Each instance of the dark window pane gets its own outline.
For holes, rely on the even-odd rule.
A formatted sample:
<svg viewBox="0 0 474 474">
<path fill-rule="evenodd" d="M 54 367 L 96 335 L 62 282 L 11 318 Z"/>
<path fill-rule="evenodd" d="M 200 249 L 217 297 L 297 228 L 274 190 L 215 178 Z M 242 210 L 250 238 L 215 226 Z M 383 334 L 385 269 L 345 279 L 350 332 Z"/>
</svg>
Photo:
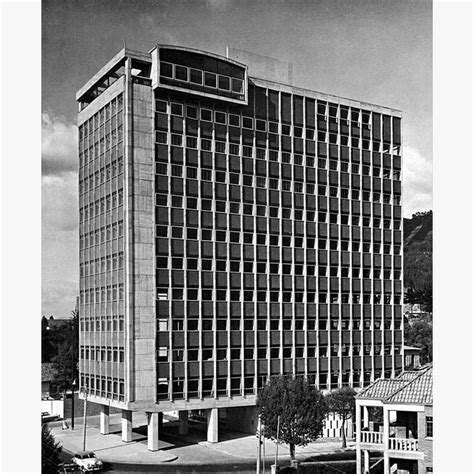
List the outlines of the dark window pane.
<svg viewBox="0 0 474 474">
<path fill-rule="evenodd" d="M 215 88 L 217 83 L 216 79 L 216 75 L 212 73 L 205 72 L 204 75 L 204 82 L 206 86 L 210 87 Z"/>
<path fill-rule="evenodd" d="M 203 75 L 202 71 L 194 69 L 191 69 L 190 72 L 190 82 L 201 85 L 202 83 L 202 75 Z"/>
<path fill-rule="evenodd" d="M 172 78 L 173 74 L 172 73 L 172 65 L 168 63 L 161 62 L 160 65 L 160 75 L 164 77 Z"/>
<path fill-rule="evenodd" d="M 179 80 L 186 81 L 188 80 L 188 68 L 187 68 L 183 66 L 175 65 L 175 78 Z"/>
</svg>

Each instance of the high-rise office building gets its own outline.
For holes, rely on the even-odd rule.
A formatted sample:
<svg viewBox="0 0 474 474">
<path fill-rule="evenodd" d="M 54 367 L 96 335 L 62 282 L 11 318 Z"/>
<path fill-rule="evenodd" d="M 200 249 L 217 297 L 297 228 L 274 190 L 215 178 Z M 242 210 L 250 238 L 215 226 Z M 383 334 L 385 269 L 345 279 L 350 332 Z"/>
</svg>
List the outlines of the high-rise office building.
<svg viewBox="0 0 474 474">
<path fill-rule="evenodd" d="M 157 449 L 159 412 L 178 411 L 185 430 L 187 410 L 208 410 L 208 439 L 215 442 L 220 408 L 230 423 L 242 423 L 244 408 L 255 406 L 256 395 L 269 376 L 281 374 L 304 375 L 322 391 L 344 386 L 364 387 L 379 377 L 395 377 L 402 369 L 402 292 L 401 113 L 396 110 L 249 76 L 248 66 L 230 58 L 182 47 L 157 45 L 149 54 L 123 49 L 76 93 L 79 105 L 80 259 L 80 384 L 87 389 L 88 399 L 103 405 L 101 430 L 108 433 L 108 406 L 123 409 L 123 440 L 130 440 L 132 411 L 148 412 L 149 449 Z"/>
</svg>

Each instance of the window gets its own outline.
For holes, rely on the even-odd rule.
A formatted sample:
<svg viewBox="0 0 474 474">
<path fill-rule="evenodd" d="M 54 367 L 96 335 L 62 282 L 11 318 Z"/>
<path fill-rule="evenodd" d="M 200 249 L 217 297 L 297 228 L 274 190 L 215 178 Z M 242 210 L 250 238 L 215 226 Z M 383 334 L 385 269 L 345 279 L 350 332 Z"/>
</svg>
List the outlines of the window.
<svg viewBox="0 0 474 474">
<path fill-rule="evenodd" d="M 431 416 L 426 416 L 426 437 L 431 438 L 433 437 L 433 417 Z"/>
<path fill-rule="evenodd" d="M 210 140 L 205 139 L 201 139 L 201 146 L 202 150 L 209 151 L 211 151 L 212 145 L 212 141 Z"/>
<path fill-rule="evenodd" d="M 228 90 L 230 90 L 230 78 L 226 76 L 219 75 L 219 89 Z"/>
<path fill-rule="evenodd" d="M 201 85 L 203 80 L 202 78 L 203 74 L 202 71 L 194 69 L 190 69 L 190 82 L 193 83 Z"/>
<path fill-rule="evenodd" d="M 161 143 L 167 144 L 167 134 L 163 132 L 156 132 L 156 142 Z"/>
<path fill-rule="evenodd" d="M 177 65 L 175 65 L 175 79 L 183 81 L 187 81 L 188 79 L 188 68 L 183 66 Z"/>
<path fill-rule="evenodd" d="M 233 78 L 232 81 L 232 92 L 241 93 L 242 93 L 243 89 L 243 82 L 241 79 Z"/>
<path fill-rule="evenodd" d="M 212 178 L 212 172 L 209 170 L 202 169 L 201 172 L 201 179 L 204 180 L 210 181 Z"/>
<path fill-rule="evenodd" d="M 252 129 L 253 127 L 253 119 L 249 117 L 243 117 L 242 120 L 242 124 L 244 128 Z"/>
<path fill-rule="evenodd" d="M 158 349 L 157 360 L 158 361 L 167 361 L 168 359 L 168 348 L 166 347 L 161 347 Z"/>
<path fill-rule="evenodd" d="M 182 116 L 183 114 L 183 108 L 182 104 L 172 103 L 171 106 L 171 113 L 174 115 Z"/>
<path fill-rule="evenodd" d="M 215 113 L 215 122 L 218 123 L 225 124 L 226 122 L 226 116 L 225 112 L 221 112 L 217 111 Z"/>
<path fill-rule="evenodd" d="M 216 142 L 215 145 L 215 151 L 219 153 L 225 153 L 226 147 L 226 146 L 225 142 Z"/>
<path fill-rule="evenodd" d="M 212 121 L 212 111 L 207 109 L 201 109 L 200 113 L 201 117 L 201 120 L 206 121 Z"/>
<path fill-rule="evenodd" d="M 196 119 L 197 117 L 197 108 L 193 106 L 189 106 L 189 104 L 186 108 L 186 113 L 187 117 Z"/>
<path fill-rule="evenodd" d="M 172 75 L 173 65 L 169 63 L 161 62 L 160 65 L 160 75 L 164 77 L 172 78 L 173 74 Z"/>
<path fill-rule="evenodd" d="M 186 137 L 186 146 L 189 148 L 197 148 L 197 138 L 193 137 Z"/>
<path fill-rule="evenodd" d="M 209 87 L 216 88 L 217 84 L 217 78 L 216 74 L 208 72 L 205 72 L 204 75 L 204 82 L 205 86 Z"/>
</svg>

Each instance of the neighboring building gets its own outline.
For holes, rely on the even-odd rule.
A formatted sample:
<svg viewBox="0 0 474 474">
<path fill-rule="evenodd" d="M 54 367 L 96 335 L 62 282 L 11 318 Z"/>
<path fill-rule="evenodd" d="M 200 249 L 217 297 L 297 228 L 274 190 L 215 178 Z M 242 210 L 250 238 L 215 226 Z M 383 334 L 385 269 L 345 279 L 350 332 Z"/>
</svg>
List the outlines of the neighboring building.
<svg viewBox="0 0 474 474">
<path fill-rule="evenodd" d="M 249 76 L 248 66 L 229 58 L 181 47 L 157 45 L 149 54 L 123 49 L 81 88 L 76 96 L 79 106 L 80 282 L 80 382 L 90 400 L 103 405 L 102 432 L 108 433 L 108 405 L 123 409 L 123 440 L 130 441 L 132 411 L 148 412 L 149 449 L 158 449 L 159 412 L 178 411 L 185 430 L 188 410 L 208 410 L 208 441 L 216 441 L 219 415 L 231 420 L 252 419 L 257 394 L 269 376 L 280 374 L 304 375 L 321 390 L 346 386 L 363 387 L 378 377 L 395 377 L 403 368 L 401 188 L 401 112 L 391 109 Z"/>
<path fill-rule="evenodd" d="M 49 330 L 54 329 L 58 329 L 67 324 L 70 320 L 71 319 L 67 319 L 55 318 L 51 315 L 49 318 L 45 318 L 46 325 L 46 329 Z"/>
<path fill-rule="evenodd" d="M 404 360 L 404 364 L 405 370 L 409 370 L 418 369 L 421 365 L 421 357 L 420 359 L 421 348 L 416 347 L 412 346 L 408 346 L 404 345 L 403 348 Z"/>
<path fill-rule="evenodd" d="M 422 474 L 433 472 L 433 396 L 432 365 L 416 371 L 406 371 L 393 379 L 380 379 L 358 393 L 356 397 L 356 434 L 357 470 L 358 474 L 370 472 L 369 459 L 369 452 L 378 452 L 383 453 L 384 474 L 394 473 L 403 474 Z"/>
<path fill-rule="evenodd" d="M 53 363 L 41 363 L 41 381 L 42 399 L 46 399 L 50 398 L 52 392 L 56 391 L 55 380 L 57 374 Z"/>
<path fill-rule="evenodd" d="M 425 305 L 417 304 L 404 304 L 403 307 L 403 313 L 408 323 L 412 326 L 415 321 L 421 321 L 432 322 L 432 313 L 425 311 L 424 308 Z"/>
</svg>

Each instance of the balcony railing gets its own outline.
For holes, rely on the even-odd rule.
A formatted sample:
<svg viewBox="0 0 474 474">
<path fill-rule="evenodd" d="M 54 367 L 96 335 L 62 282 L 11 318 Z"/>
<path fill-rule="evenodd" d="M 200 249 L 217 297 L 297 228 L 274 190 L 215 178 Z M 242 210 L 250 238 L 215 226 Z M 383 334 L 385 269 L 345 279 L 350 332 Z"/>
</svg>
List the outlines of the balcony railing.
<svg viewBox="0 0 474 474">
<path fill-rule="evenodd" d="M 383 433 L 381 432 L 367 431 L 361 431 L 361 443 L 382 444 L 383 444 Z"/>
<path fill-rule="evenodd" d="M 388 448 L 389 450 L 404 451 L 419 451 L 419 444 L 417 439 L 398 438 L 394 437 L 389 437 Z M 383 445 L 384 441 L 383 434 L 382 432 L 366 431 L 361 431 L 361 443 L 374 444 L 378 444 Z"/>
<path fill-rule="evenodd" d="M 418 451 L 419 447 L 418 439 L 396 438 L 389 438 L 389 450 L 412 451 Z"/>
</svg>

